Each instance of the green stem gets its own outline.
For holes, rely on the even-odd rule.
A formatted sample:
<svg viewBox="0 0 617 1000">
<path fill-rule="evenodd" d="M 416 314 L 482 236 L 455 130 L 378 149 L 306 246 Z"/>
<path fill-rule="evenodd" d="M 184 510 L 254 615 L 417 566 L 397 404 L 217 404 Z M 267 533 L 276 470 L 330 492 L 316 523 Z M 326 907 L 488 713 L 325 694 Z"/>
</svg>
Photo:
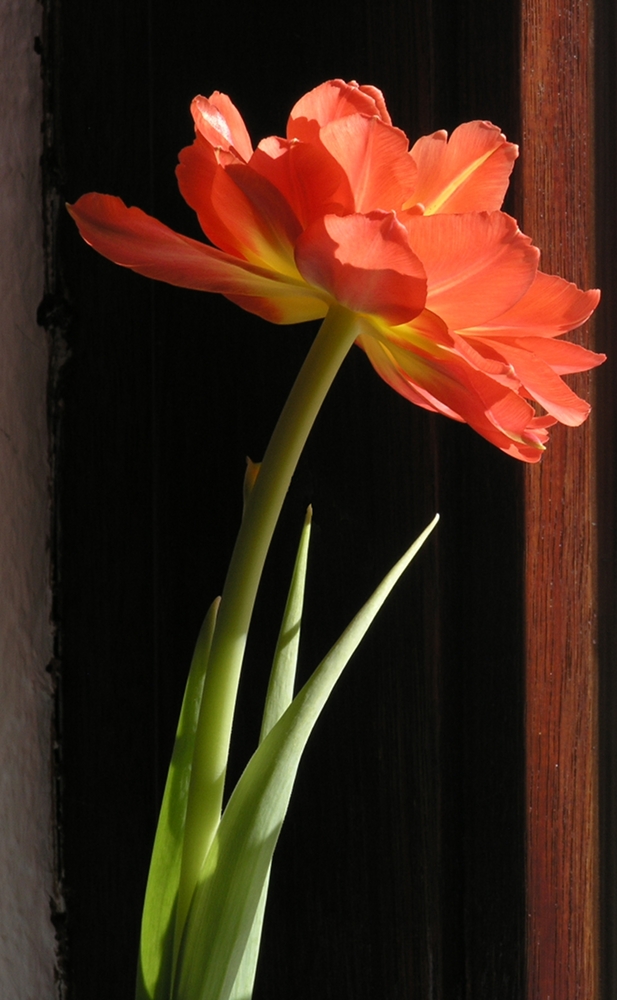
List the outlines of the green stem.
<svg viewBox="0 0 617 1000">
<path fill-rule="evenodd" d="M 196 736 L 187 811 L 176 923 L 176 954 L 193 892 L 220 819 L 225 776 L 235 704 L 246 640 L 256 594 L 269 545 L 295 468 L 313 423 L 335 375 L 358 334 L 357 316 L 341 306 L 330 309 L 303 365 L 273 433 L 247 504 L 225 582 L 206 675 L 201 711 Z"/>
</svg>

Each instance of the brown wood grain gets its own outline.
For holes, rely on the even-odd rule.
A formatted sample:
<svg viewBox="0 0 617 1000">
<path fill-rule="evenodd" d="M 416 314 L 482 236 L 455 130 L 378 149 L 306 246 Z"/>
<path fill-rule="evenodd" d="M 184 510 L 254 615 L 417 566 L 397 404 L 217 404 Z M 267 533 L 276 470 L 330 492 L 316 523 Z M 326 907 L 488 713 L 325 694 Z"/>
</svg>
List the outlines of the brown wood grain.
<svg viewBox="0 0 617 1000">
<path fill-rule="evenodd" d="M 598 957 L 597 689 L 594 425 L 593 417 L 580 429 L 555 428 L 543 463 L 529 470 L 526 480 L 527 811 L 528 1000 L 596 1000 L 599 994 Z M 522 0 L 522 87 L 524 227 L 543 251 L 541 268 L 588 287 L 594 286 L 593 93 L 593 10 L 584 0 Z M 570 384 L 589 399 L 589 377 L 583 374 Z M 574 336 L 591 347 L 589 329 Z"/>
</svg>

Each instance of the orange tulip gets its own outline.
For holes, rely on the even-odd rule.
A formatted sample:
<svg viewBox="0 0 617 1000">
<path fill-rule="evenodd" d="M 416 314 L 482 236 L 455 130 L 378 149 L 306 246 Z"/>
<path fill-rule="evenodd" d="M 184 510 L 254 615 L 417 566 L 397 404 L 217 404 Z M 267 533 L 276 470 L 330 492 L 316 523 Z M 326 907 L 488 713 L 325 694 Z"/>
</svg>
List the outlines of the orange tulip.
<svg viewBox="0 0 617 1000">
<path fill-rule="evenodd" d="M 177 175 L 181 192 L 213 246 L 179 235 L 151 217 L 111 196 L 87 194 L 69 208 L 85 240 L 104 256 L 143 275 L 185 287 L 220 293 L 249 311 L 280 324 L 322 318 L 335 303 L 356 313 L 362 331 L 357 341 L 381 377 L 415 404 L 468 423 L 506 453 L 530 463 L 540 460 L 551 424 L 582 424 L 590 407 L 562 382 L 560 375 L 587 370 L 603 362 L 604 356 L 554 338 L 581 325 L 595 309 L 600 295 L 538 271 L 539 252 L 511 218 L 500 211 L 517 150 L 492 123 L 475 121 L 456 128 L 448 141 L 445 131 L 421 138 L 409 151 L 406 134 L 392 126 L 382 94 L 375 88 L 334 80 L 317 87 L 294 105 L 285 138 L 267 137 L 254 151 L 242 118 L 228 97 L 218 92 L 192 101 L 196 141 L 181 152 Z M 547 415 L 539 417 L 528 400 L 541 404 Z"/>
</svg>

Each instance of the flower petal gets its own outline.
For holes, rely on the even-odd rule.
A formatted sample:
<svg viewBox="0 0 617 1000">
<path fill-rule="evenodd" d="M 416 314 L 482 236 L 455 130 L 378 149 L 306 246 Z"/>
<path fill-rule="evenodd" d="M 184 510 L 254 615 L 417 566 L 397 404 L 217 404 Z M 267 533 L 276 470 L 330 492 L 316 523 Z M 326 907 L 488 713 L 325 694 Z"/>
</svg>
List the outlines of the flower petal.
<svg viewBox="0 0 617 1000">
<path fill-rule="evenodd" d="M 539 252 L 520 231 L 514 219 L 500 212 L 457 215 L 413 216 L 405 219 L 410 245 L 424 265 L 428 280 L 427 308 L 441 316 L 450 328 L 459 331 L 471 325 L 480 326 L 509 309 L 525 294 L 535 278 Z"/>
<path fill-rule="evenodd" d="M 287 139 L 295 138 L 308 142 L 314 141 L 318 135 L 320 127 L 351 114 L 360 113 L 371 117 L 377 115 L 389 124 L 390 120 L 381 91 L 371 87 L 360 87 L 354 82 L 348 83 L 336 78 L 321 85 L 304 95 L 293 107 L 288 121 L 287 132 Z"/>
<path fill-rule="evenodd" d="M 388 125 L 392 124 L 391 118 L 387 109 L 384 96 L 381 90 L 376 87 L 369 85 L 360 85 L 359 90 L 373 100 L 375 105 L 375 113 Z M 357 85 L 352 82 L 351 86 Z"/>
<path fill-rule="evenodd" d="M 355 211 L 364 213 L 376 210 L 395 210 L 401 207 L 414 187 L 417 170 L 414 162 L 408 154 L 408 140 L 403 132 L 388 125 L 376 117 L 368 118 L 364 115 L 353 114 L 329 123 L 320 130 L 320 140 L 345 171 L 354 197 Z"/>
<path fill-rule="evenodd" d="M 308 288 L 300 279 L 295 283 L 281 275 L 259 268 L 192 239 L 182 236 L 135 207 L 128 208 L 119 198 L 94 193 L 83 196 L 68 209 L 78 226 L 83 238 L 101 254 L 114 262 L 148 277 L 191 289 L 221 293 L 249 310 L 276 323 L 292 323 L 323 317 L 327 310 L 327 295 Z"/>
<path fill-rule="evenodd" d="M 214 147 L 220 147 L 227 152 L 231 152 L 247 163 L 253 152 L 250 138 L 242 117 L 227 95 L 215 91 L 208 99 L 199 95 L 192 101 L 191 110 L 197 132 Z"/>
<path fill-rule="evenodd" d="M 549 364 L 556 373 L 561 375 L 582 372 L 596 367 L 606 361 L 606 355 L 593 352 L 581 346 L 568 341 L 558 340 L 546 337 L 524 337 L 515 339 L 516 346 L 532 352 Z M 501 341 L 495 340 L 495 346 L 503 347 Z"/>
<path fill-rule="evenodd" d="M 242 257 L 261 266 L 271 267 L 293 276 L 295 272 L 293 261 L 293 246 L 301 228 L 292 210 L 280 192 L 265 178 L 253 171 L 249 165 L 238 162 L 221 167 L 210 144 L 199 133 L 193 145 L 181 151 L 176 174 L 182 196 L 197 213 L 203 231 L 212 242 L 226 252 Z"/>
<path fill-rule="evenodd" d="M 392 324 L 403 323 L 417 315 L 424 307 L 426 283 L 423 267 L 416 255 L 410 250 L 405 229 L 397 221 L 393 213 L 372 213 L 367 216 L 357 214 L 343 217 L 332 215 L 316 221 L 300 237 L 296 246 L 296 264 L 305 280 L 329 292 L 333 299 L 353 311 L 379 315 Z"/>
<path fill-rule="evenodd" d="M 547 363 L 531 352 L 508 345 L 507 350 L 503 352 L 510 362 L 527 395 L 536 400 L 551 415 L 564 424 L 570 426 L 579 426 L 587 417 L 591 408 L 589 404 L 574 393 L 553 370 Z"/>
<path fill-rule="evenodd" d="M 586 419 L 590 411 L 590 405 L 575 394 L 562 380 L 550 360 L 551 355 L 556 362 L 561 358 L 570 362 L 562 371 L 569 372 L 584 371 L 603 363 L 605 355 L 599 355 L 571 343 L 538 337 L 534 338 L 523 338 L 512 341 L 503 339 L 494 341 L 477 339 L 473 341 L 479 352 L 507 363 L 521 386 L 523 394 L 534 399 L 562 423 L 571 426 L 578 426 Z"/>
<path fill-rule="evenodd" d="M 493 338 L 526 335 L 546 337 L 555 337 L 574 329 L 586 322 L 600 301 L 600 293 L 597 289 L 585 291 L 557 276 L 548 275 L 539 271 L 526 294 L 507 311 L 482 326 L 477 322 L 462 332 L 467 336 L 479 334 Z"/>
<path fill-rule="evenodd" d="M 508 142 L 497 127 L 486 121 L 472 121 L 456 128 L 447 142 L 447 132 L 439 131 L 418 140 L 410 152 L 418 167 L 418 178 L 413 201 L 424 204 L 425 214 L 454 213 L 498 210 L 502 205 L 515 159 L 518 155 L 518 146 Z"/>
<path fill-rule="evenodd" d="M 348 214 L 354 211 L 354 201 L 347 178 L 342 168 L 320 143 L 311 144 L 271 137 L 262 141 L 251 158 L 250 167 L 265 178 L 279 190 L 304 228 L 319 217 L 328 214 Z"/>
<path fill-rule="evenodd" d="M 548 436 L 547 428 L 557 422 L 553 417 L 536 417 L 531 406 L 516 393 L 454 355 L 441 350 L 432 356 L 414 348 L 406 352 L 399 344 L 369 335 L 362 335 L 358 341 L 378 373 L 398 392 L 415 403 L 467 423 L 485 438 L 508 454 L 521 460 L 532 463 L 540 460 Z"/>
</svg>

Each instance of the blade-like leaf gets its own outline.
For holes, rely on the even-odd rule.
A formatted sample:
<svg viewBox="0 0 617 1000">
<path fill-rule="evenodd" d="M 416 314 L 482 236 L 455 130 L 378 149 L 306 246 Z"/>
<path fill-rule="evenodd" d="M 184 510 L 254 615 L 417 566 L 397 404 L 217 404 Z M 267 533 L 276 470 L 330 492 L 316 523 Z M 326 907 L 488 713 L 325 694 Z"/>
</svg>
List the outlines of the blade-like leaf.
<svg viewBox="0 0 617 1000">
<path fill-rule="evenodd" d="M 306 515 L 273 662 L 267 693 L 260 737 L 261 743 L 292 702 L 297 666 L 312 514 L 312 509 L 309 505 Z M 230 1000 L 251 1000 L 259 952 L 269 881 L 269 872 L 263 885 L 259 903 L 230 996 Z"/>
<path fill-rule="evenodd" d="M 136 1000 L 169 1000 L 172 980 L 174 926 L 177 891 L 180 869 L 188 787 L 190 778 L 194 739 L 211 641 L 219 602 L 218 598 L 208 611 L 197 640 L 184 696 L 155 838 L 143 910 L 136 990 Z"/>
<path fill-rule="evenodd" d="M 336 682 L 391 590 L 437 523 L 437 516 L 385 578 L 330 651 L 279 721 L 265 738 L 249 762 L 228 803 L 193 897 L 180 952 L 173 996 L 175 1000 L 229 1000 L 268 874 L 272 857 L 288 805 L 299 762 L 313 727 Z"/>
<path fill-rule="evenodd" d="M 299 647 L 312 516 L 312 506 L 307 509 L 293 572 L 292 579 L 275 651 L 269 682 L 260 736 L 260 743 L 287 709 L 293 699 Z"/>
</svg>

